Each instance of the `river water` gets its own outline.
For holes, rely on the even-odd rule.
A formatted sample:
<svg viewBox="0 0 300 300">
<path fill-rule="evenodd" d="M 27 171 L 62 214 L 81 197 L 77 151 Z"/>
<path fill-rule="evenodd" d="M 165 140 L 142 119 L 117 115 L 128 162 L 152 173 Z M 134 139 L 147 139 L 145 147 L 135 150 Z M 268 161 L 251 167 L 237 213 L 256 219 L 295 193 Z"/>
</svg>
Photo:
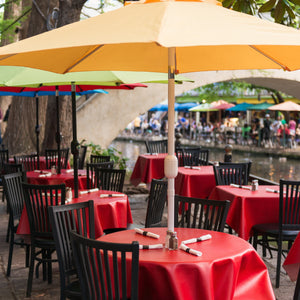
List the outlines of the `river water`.
<svg viewBox="0 0 300 300">
<path fill-rule="evenodd" d="M 278 183 L 280 178 L 288 180 L 300 180 L 300 161 L 293 159 L 287 159 L 283 157 L 275 157 L 264 155 L 259 155 L 251 153 L 234 153 L 233 158 L 233 162 L 247 162 L 250 160 L 252 161 L 251 174 L 271 180 Z M 132 171 L 139 154 L 146 153 L 145 143 L 135 143 L 131 141 L 114 141 L 111 146 L 122 152 L 123 156 L 128 158 L 127 166 L 128 170 Z M 224 152 L 217 149 L 214 150 L 210 150 L 210 154 L 209 161 L 224 161 Z"/>
</svg>

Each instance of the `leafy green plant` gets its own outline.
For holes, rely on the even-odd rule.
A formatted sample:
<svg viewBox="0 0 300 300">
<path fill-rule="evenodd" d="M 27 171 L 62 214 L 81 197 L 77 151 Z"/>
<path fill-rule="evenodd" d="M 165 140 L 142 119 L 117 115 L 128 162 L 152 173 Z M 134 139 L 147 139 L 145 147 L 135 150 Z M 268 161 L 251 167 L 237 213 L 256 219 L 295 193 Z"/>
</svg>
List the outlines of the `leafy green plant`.
<svg viewBox="0 0 300 300">
<path fill-rule="evenodd" d="M 108 147 L 110 148 L 106 149 L 101 148 L 101 146 L 92 142 L 88 143 L 90 144 L 85 144 L 88 148 L 89 153 L 95 155 L 101 155 L 110 156 L 111 160 L 113 160 L 116 167 L 120 169 L 126 169 L 126 163 L 129 159 L 125 157 L 122 156 L 122 152 L 113 147 Z"/>
</svg>

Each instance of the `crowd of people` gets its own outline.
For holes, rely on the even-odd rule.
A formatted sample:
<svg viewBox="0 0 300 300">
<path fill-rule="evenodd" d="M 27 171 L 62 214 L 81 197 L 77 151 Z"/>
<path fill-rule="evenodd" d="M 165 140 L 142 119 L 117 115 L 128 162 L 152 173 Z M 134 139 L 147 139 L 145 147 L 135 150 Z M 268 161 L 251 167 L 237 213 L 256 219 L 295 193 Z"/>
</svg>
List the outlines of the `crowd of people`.
<svg viewBox="0 0 300 300">
<path fill-rule="evenodd" d="M 291 115 L 287 122 L 282 114 L 278 114 L 275 118 L 275 112 L 273 118 L 267 113 L 260 113 L 254 112 L 251 119 L 247 119 L 246 114 L 242 112 L 234 116 L 228 115 L 220 121 L 210 121 L 206 119 L 206 114 L 202 113 L 198 122 L 189 114 L 179 114 L 175 126 L 175 130 L 184 138 L 202 141 L 206 143 L 214 142 L 219 144 L 226 143 L 235 143 L 245 145 L 252 145 L 268 147 L 288 147 L 292 148 L 297 146 L 300 142 L 300 120 Z M 132 122 L 127 127 L 125 131 L 127 135 L 158 136 L 166 137 L 168 131 L 167 114 L 161 119 L 152 113 L 148 121 L 147 115 L 139 116 Z"/>
</svg>

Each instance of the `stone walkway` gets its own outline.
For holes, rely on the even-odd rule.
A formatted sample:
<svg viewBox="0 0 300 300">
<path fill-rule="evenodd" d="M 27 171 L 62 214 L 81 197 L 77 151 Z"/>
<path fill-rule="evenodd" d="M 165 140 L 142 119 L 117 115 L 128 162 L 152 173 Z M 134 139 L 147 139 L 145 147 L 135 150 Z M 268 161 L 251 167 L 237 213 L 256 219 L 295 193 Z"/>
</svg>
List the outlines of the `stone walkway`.
<svg viewBox="0 0 300 300">
<path fill-rule="evenodd" d="M 49 285 L 40 278 L 34 278 L 31 298 L 25 298 L 28 270 L 25 266 L 25 250 L 16 246 L 14 250 L 12 269 L 10 278 L 5 277 L 6 272 L 8 252 L 8 243 L 5 242 L 6 231 L 8 219 L 8 215 L 6 213 L 6 206 L 0 201 L 0 265 L 1 269 L 0 276 L 0 300 L 4 300 L 13 299 L 17 300 L 24 299 L 59 299 L 60 292 L 59 283 L 59 275 L 58 266 L 54 264 L 53 271 L 53 283 Z M 129 197 L 134 223 L 142 227 L 145 219 L 147 203 L 145 200 L 148 195 L 142 194 L 136 194 Z M 278 300 L 292 300 L 295 284 L 289 280 L 288 276 L 282 271 L 280 289 L 273 289 Z M 275 268 L 276 264 L 275 260 L 266 259 L 265 262 L 268 268 L 273 286 L 275 281 Z M 224 300 L 222 299 L 215 299 L 218 300 Z"/>
</svg>

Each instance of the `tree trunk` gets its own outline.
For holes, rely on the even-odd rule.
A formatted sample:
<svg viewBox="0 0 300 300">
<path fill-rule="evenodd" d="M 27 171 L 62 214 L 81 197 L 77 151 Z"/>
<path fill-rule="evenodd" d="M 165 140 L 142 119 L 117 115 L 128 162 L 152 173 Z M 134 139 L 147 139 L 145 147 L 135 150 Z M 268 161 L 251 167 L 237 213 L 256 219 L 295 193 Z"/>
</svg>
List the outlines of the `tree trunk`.
<svg viewBox="0 0 300 300">
<path fill-rule="evenodd" d="M 35 125 L 36 121 L 35 114 L 35 99 L 30 99 L 22 97 L 13 97 L 8 123 L 3 142 L 6 148 L 8 148 L 11 155 L 22 153 L 31 153 L 36 151 L 36 142 Z M 48 0 L 50 1 L 23 0 L 22 3 L 24 5 L 32 2 L 32 10 L 28 19 L 28 23 L 23 25 L 20 34 L 20 39 L 36 35 L 54 27 L 56 21 L 51 19 L 54 7 L 59 9 L 57 24 L 62 26 L 75 21 L 79 21 L 81 10 L 86 0 Z M 40 148 L 41 155 L 46 148 L 56 148 L 57 145 L 55 137 L 57 129 L 56 126 L 56 105 L 55 96 L 49 97 L 41 97 L 40 102 L 39 117 L 41 126 L 40 135 Z M 59 103 L 60 109 L 59 113 L 60 121 L 60 130 L 62 134 L 62 147 L 70 147 L 70 143 L 72 134 L 71 128 L 71 100 L 69 96 L 65 96 L 59 98 Z"/>
</svg>

